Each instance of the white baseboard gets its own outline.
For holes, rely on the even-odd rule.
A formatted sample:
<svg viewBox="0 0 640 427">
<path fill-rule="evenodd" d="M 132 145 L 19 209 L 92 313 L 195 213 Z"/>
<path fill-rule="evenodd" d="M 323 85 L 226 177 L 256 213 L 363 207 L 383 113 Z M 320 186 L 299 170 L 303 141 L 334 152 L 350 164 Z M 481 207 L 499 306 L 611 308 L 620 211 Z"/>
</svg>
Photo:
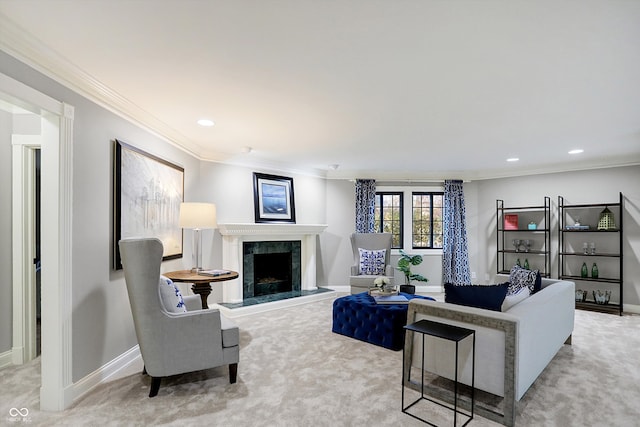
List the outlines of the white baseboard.
<svg viewBox="0 0 640 427">
<path fill-rule="evenodd" d="M 3 353 L 0 353 L 0 369 L 5 368 L 3 367 L 9 366 L 13 364 L 12 359 L 12 354 L 13 354 L 12 350 L 9 350 Z"/>
<path fill-rule="evenodd" d="M 74 383 L 69 391 L 69 397 L 72 402 L 85 395 L 101 384 L 118 379 L 136 372 L 142 372 L 143 364 L 138 344 L 132 348 L 78 381 Z"/>
<path fill-rule="evenodd" d="M 623 307 L 623 311 L 624 313 L 635 314 L 640 314 L 640 305 L 624 304 Z"/>
</svg>

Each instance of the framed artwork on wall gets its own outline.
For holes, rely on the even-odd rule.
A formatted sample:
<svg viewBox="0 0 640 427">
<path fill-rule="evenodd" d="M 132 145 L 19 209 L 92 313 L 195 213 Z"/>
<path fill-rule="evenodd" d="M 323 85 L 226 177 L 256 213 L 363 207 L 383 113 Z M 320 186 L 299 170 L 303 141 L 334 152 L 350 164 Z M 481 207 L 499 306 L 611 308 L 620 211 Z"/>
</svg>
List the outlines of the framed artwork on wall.
<svg viewBox="0 0 640 427">
<path fill-rule="evenodd" d="M 184 168 L 152 155 L 116 139 L 114 158 L 114 192 L 113 268 L 117 270 L 122 268 L 121 259 L 118 244 L 119 240 L 131 237 L 155 237 L 161 240 L 164 248 L 163 260 L 167 260 L 181 258 L 183 253 L 183 232 L 178 224 L 180 205 L 184 198 Z"/>
<path fill-rule="evenodd" d="M 295 211 L 294 196 L 293 179 L 288 177 L 264 174 L 254 172 L 254 199 L 255 223 L 270 222 L 280 222 L 295 223 Z"/>
</svg>

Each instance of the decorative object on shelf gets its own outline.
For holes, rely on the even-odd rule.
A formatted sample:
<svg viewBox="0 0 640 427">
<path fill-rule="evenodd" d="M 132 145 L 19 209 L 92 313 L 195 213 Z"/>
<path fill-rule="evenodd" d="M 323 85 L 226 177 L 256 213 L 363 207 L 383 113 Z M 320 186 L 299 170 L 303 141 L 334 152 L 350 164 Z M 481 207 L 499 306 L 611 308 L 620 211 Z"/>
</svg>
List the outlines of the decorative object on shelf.
<svg viewBox="0 0 640 427">
<path fill-rule="evenodd" d="M 532 241 L 528 239 L 526 240 L 524 240 L 525 252 L 529 253 L 532 243 Z"/>
<path fill-rule="evenodd" d="M 590 242 L 589 245 L 590 253 L 591 255 L 595 255 L 596 253 L 596 249 L 595 244 L 594 242 Z"/>
<path fill-rule="evenodd" d="M 565 226 L 565 230 L 573 231 L 578 230 L 589 230 L 589 225 L 582 225 L 580 221 L 580 220 L 579 216 L 575 221 L 573 225 L 567 225 Z"/>
<path fill-rule="evenodd" d="M 594 278 L 598 278 L 599 274 L 598 268 L 596 264 L 597 263 L 593 263 L 592 269 L 591 272 L 591 277 Z"/>
<path fill-rule="evenodd" d="M 521 267 L 521 263 L 519 258 L 517 258 L 515 266 L 516 265 L 518 266 Z"/>
<path fill-rule="evenodd" d="M 416 274 L 411 272 L 411 265 L 416 266 L 422 263 L 423 260 L 422 255 L 412 255 L 408 254 L 401 249 L 399 251 L 400 255 L 400 259 L 398 261 L 398 265 L 397 269 L 402 272 L 405 276 L 405 285 L 411 285 L 411 282 L 415 280 L 417 281 L 428 282 L 428 279 L 420 274 Z"/>
<path fill-rule="evenodd" d="M 525 258 L 524 267 L 524 269 L 529 270 L 530 268 L 529 262 L 527 258 Z"/>
<path fill-rule="evenodd" d="M 588 244 L 589 243 L 585 242 L 583 244 L 583 251 L 584 255 L 588 255 L 589 253 Z"/>
<path fill-rule="evenodd" d="M 575 291 L 575 301 L 578 302 L 583 302 L 586 300 L 587 292 L 586 290 L 581 290 L 579 289 Z"/>
<path fill-rule="evenodd" d="M 586 263 L 587 262 L 583 262 L 581 270 L 581 277 L 583 278 L 587 278 L 588 276 L 588 269 Z"/>
<path fill-rule="evenodd" d="M 537 228 L 537 224 L 535 222 L 531 221 L 528 225 L 528 227 L 527 225 L 528 230 L 536 230 Z"/>
<path fill-rule="evenodd" d="M 593 293 L 594 301 L 598 304 L 604 305 L 609 303 L 611 295 L 611 291 L 609 290 L 602 291 L 600 290 L 594 290 Z"/>
<path fill-rule="evenodd" d="M 512 243 L 515 249 L 515 252 L 519 252 L 520 247 L 521 243 L 521 240 L 519 239 L 514 239 L 513 238 Z"/>
<path fill-rule="evenodd" d="M 504 214 L 504 229 L 507 230 L 518 230 L 518 215 L 516 214 Z"/>
<path fill-rule="evenodd" d="M 599 230 L 615 230 L 616 228 L 613 212 L 612 212 L 606 207 L 600 214 L 598 223 L 597 228 Z"/>
</svg>

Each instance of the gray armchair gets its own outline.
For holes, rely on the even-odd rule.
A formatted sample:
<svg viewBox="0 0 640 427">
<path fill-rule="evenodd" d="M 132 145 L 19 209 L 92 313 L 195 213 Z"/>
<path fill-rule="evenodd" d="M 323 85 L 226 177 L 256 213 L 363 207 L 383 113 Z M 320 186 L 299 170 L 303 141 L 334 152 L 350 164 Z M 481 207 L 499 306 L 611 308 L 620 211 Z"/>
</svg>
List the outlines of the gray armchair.
<svg viewBox="0 0 640 427">
<path fill-rule="evenodd" d="M 142 239 L 124 239 L 119 242 L 127 289 L 137 337 L 146 372 L 152 379 L 149 397 L 157 395 L 162 377 L 229 365 L 230 384 L 236 382 L 239 357 L 239 330 L 231 321 L 227 319 L 216 309 L 201 310 L 200 296 L 185 297 L 185 305 L 192 311 L 180 312 L 171 312 L 163 303 L 159 285 L 163 246 L 160 240 L 151 238 Z"/>
<path fill-rule="evenodd" d="M 377 277 L 382 276 L 388 277 L 393 284 L 394 276 L 393 266 L 390 265 L 390 260 L 392 241 L 392 234 L 388 233 L 353 233 L 350 237 L 354 261 L 351 267 L 350 284 L 351 294 L 354 294 L 367 291 L 374 285 L 374 281 Z M 359 249 L 372 250 L 378 250 L 385 249 L 386 253 L 384 263 L 384 273 L 380 275 L 360 274 L 360 256 Z"/>
</svg>

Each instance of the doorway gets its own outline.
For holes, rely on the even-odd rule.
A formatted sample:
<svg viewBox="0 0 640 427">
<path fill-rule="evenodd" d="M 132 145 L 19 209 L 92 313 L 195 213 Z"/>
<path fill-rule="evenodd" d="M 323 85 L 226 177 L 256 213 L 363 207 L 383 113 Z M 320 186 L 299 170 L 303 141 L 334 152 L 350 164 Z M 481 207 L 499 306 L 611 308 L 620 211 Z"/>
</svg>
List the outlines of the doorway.
<svg viewBox="0 0 640 427">
<path fill-rule="evenodd" d="M 71 292 L 73 287 L 72 264 L 72 219 L 73 173 L 72 167 L 74 106 L 62 103 L 0 72 L 0 101 L 12 104 L 31 112 L 40 117 L 41 129 L 39 140 L 41 172 L 40 200 L 47 214 L 40 217 L 41 287 L 41 299 L 47 303 L 41 305 L 41 365 L 40 410 L 60 411 L 68 407 L 73 402 L 72 359 L 72 317 Z M 12 257 L 13 345 L 19 344 L 24 355 L 24 332 L 32 318 L 36 319 L 35 291 L 32 304 L 26 305 L 24 275 L 35 270 L 33 257 L 23 249 L 36 246 L 24 240 L 28 229 L 23 220 L 26 200 L 25 192 L 34 186 L 24 186 L 25 163 L 34 150 L 28 147 L 12 144 L 12 194 L 11 199 Z"/>
</svg>

